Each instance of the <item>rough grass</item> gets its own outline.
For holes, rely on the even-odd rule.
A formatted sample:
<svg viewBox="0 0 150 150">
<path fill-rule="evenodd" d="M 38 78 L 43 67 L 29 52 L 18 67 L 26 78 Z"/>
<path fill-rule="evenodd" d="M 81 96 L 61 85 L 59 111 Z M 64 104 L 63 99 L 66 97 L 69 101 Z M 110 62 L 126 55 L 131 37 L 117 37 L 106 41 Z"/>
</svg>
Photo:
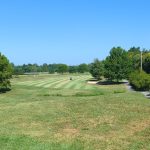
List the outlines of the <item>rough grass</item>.
<svg viewBox="0 0 150 150">
<path fill-rule="evenodd" d="M 85 149 L 90 150 L 94 150 L 98 149 L 105 150 L 146 150 L 150 149 L 150 100 L 145 98 L 139 93 L 126 91 L 126 87 L 122 84 L 118 85 L 90 85 L 86 83 L 88 77 L 87 75 L 79 76 L 72 82 L 68 83 L 69 76 L 66 75 L 62 76 L 56 76 L 49 75 L 45 76 L 39 76 L 35 77 L 31 76 L 25 76 L 12 80 L 13 86 L 11 91 L 0 95 L 0 149 L 13 150 L 19 149 L 26 150 L 81 150 Z M 51 86 L 46 88 L 41 85 L 39 87 L 34 85 L 42 84 L 42 81 L 47 84 L 56 83 Z M 57 81 L 63 81 L 61 82 L 55 82 Z"/>
</svg>

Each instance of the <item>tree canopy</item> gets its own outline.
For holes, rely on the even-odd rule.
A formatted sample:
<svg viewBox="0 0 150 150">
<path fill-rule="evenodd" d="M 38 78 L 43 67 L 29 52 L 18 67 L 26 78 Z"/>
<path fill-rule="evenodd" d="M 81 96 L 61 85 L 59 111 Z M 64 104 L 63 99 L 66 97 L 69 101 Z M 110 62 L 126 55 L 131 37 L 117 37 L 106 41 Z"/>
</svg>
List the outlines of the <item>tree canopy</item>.
<svg viewBox="0 0 150 150">
<path fill-rule="evenodd" d="M 131 69 L 131 63 L 128 58 L 127 52 L 123 49 L 120 47 L 113 47 L 110 52 L 110 55 L 106 58 L 105 63 L 105 77 L 109 79 L 110 80 L 117 80 L 117 82 L 120 80 L 127 78 L 129 73 L 130 73 Z"/>
<path fill-rule="evenodd" d="M 59 64 L 57 72 L 59 73 L 63 73 L 62 74 L 68 71 L 68 66 L 65 64 Z"/>
<path fill-rule="evenodd" d="M 78 67 L 78 72 L 80 73 L 84 73 L 89 71 L 88 65 L 84 63 L 82 65 L 81 63 Z"/>
<path fill-rule="evenodd" d="M 9 80 L 12 76 L 12 66 L 9 62 L 9 61 L 5 56 L 0 53 L 0 90 L 1 92 L 5 90 L 7 90 L 11 88 L 10 80 Z"/>
<path fill-rule="evenodd" d="M 103 62 L 98 60 L 99 59 L 95 59 L 93 63 L 90 64 L 90 69 L 89 70 L 93 77 L 99 80 L 104 74 L 104 63 Z"/>
</svg>

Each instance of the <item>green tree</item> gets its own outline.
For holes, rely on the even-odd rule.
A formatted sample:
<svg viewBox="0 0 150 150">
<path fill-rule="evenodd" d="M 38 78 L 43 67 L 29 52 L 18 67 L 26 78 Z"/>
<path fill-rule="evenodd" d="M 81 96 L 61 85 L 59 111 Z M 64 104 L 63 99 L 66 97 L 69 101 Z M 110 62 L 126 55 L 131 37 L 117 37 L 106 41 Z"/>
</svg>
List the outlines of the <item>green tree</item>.
<svg viewBox="0 0 150 150">
<path fill-rule="evenodd" d="M 21 75 L 25 73 L 22 66 L 14 66 L 13 73 L 15 75 Z"/>
<path fill-rule="evenodd" d="M 98 60 L 99 59 L 95 59 L 93 63 L 90 64 L 90 66 L 89 70 L 93 77 L 99 80 L 101 77 L 102 76 L 104 75 L 104 63 L 103 62 Z"/>
<path fill-rule="evenodd" d="M 78 71 L 78 67 L 76 66 L 69 66 L 69 70 L 68 68 L 69 73 L 76 73 Z"/>
<path fill-rule="evenodd" d="M 80 73 L 84 73 L 89 71 L 88 65 L 84 63 L 82 65 L 81 63 L 78 67 L 78 72 Z"/>
<path fill-rule="evenodd" d="M 59 73 L 63 73 L 62 74 L 68 71 L 68 66 L 65 64 L 59 64 L 57 72 Z"/>
<path fill-rule="evenodd" d="M 0 53 L 0 91 L 6 90 L 10 89 L 11 86 L 9 78 L 10 79 L 12 76 L 12 66 L 9 62 L 9 61 L 5 56 Z"/>
<path fill-rule="evenodd" d="M 110 52 L 110 56 L 107 57 L 105 61 L 105 77 L 109 79 L 110 80 L 117 80 L 117 83 L 119 80 L 126 79 L 131 71 L 131 63 L 129 59 L 126 51 L 120 47 L 113 47 Z"/>
<path fill-rule="evenodd" d="M 45 62 L 42 66 L 42 72 L 49 72 L 48 66 Z"/>
<path fill-rule="evenodd" d="M 146 73 L 150 73 L 150 52 L 145 52 L 147 53 L 143 53 L 143 69 Z"/>
<path fill-rule="evenodd" d="M 140 47 L 131 47 L 128 51 L 128 59 L 129 57 L 131 64 L 132 62 L 132 70 L 134 71 L 135 70 L 139 70 L 140 68 L 141 53 Z"/>
</svg>

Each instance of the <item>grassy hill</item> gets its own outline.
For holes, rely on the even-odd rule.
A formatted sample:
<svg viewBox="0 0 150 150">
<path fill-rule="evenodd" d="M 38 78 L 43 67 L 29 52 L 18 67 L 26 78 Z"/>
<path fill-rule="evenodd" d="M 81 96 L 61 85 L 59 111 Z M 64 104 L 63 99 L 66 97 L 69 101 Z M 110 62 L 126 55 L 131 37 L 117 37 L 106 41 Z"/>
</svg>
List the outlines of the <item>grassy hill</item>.
<svg viewBox="0 0 150 150">
<path fill-rule="evenodd" d="M 82 149 L 91 150 L 99 149 L 104 150 L 124 150 L 128 149 L 133 150 L 145 150 L 150 149 L 150 100 L 145 98 L 140 93 L 127 91 L 125 85 L 122 84 L 118 85 L 92 85 L 87 83 L 87 80 L 92 77 L 88 75 L 72 75 L 73 80 L 71 81 L 69 75 L 45 75 L 35 76 L 29 75 L 31 76 L 22 76 L 18 78 L 14 78 L 12 81 L 12 90 L 6 93 L 0 94 L 0 149 L 16 150 L 20 149 L 25 150 L 84 150 Z"/>
</svg>

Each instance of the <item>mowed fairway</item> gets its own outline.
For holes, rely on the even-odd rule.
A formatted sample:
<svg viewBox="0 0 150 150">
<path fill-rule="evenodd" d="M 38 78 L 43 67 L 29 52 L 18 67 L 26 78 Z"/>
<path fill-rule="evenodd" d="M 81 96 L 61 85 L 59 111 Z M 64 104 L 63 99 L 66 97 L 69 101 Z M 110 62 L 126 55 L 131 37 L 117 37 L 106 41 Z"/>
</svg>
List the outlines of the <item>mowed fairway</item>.
<svg viewBox="0 0 150 150">
<path fill-rule="evenodd" d="M 70 80 L 70 76 L 66 75 L 58 75 L 54 76 L 55 75 L 51 76 L 45 76 L 45 79 L 38 78 L 38 76 L 33 77 L 32 75 L 32 80 L 28 79 L 26 80 L 28 81 L 22 81 L 15 83 L 18 85 L 22 85 L 31 87 L 32 86 L 46 88 L 67 89 L 76 89 L 80 90 L 80 89 L 84 90 L 89 89 L 94 89 L 95 87 L 88 84 L 87 85 L 87 80 L 91 78 L 91 76 L 89 75 L 79 75 L 81 76 L 77 75 L 71 76 L 72 78 L 72 80 Z"/>
<path fill-rule="evenodd" d="M 22 76 L 12 79 L 12 90 L 6 93 L 0 94 L 0 149 L 5 150 L 129 150 L 150 150 L 150 100 L 145 98 L 141 93 L 128 91 L 127 90 L 124 84 L 114 85 L 96 85 L 88 84 L 86 81 L 92 77 L 89 75 L 44 75 L 34 76 Z M 72 82 L 70 79 L 72 77 Z"/>
</svg>

